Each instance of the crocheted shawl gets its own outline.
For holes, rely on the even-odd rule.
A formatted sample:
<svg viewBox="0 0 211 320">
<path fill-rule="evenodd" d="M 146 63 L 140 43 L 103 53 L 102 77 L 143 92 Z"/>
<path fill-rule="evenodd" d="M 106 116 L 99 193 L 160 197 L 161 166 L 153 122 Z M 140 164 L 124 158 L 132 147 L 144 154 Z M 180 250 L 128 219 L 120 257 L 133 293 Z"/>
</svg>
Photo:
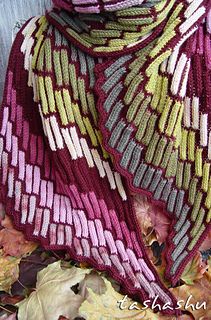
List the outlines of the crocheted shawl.
<svg viewBox="0 0 211 320">
<path fill-rule="evenodd" d="M 172 222 L 165 253 L 167 263 L 166 277 L 175 285 L 184 268 L 199 247 L 210 227 L 211 209 L 211 186 L 210 171 L 211 149 L 210 117 L 211 93 L 211 45 L 210 38 L 211 26 L 210 1 L 202 0 L 144 0 L 88 0 L 54 0 L 55 8 L 44 16 L 31 18 L 18 34 L 11 51 L 6 80 L 3 103 L 0 114 L 0 201 L 6 206 L 6 212 L 12 216 L 18 229 L 22 229 L 29 240 L 38 240 L 47 249 L 67 249 L 73 259 L 87 262 L 99 270 L 104 270 L 121 283 L 125 292 L 142 300 L 152 301 L 156 296 L 165 313 L 178 314 L 175 298 L 163 285 L 150 262 L 145 250 L 133 206 L 132 192 L 146 194 L 165 209 Z"/>
</svg>

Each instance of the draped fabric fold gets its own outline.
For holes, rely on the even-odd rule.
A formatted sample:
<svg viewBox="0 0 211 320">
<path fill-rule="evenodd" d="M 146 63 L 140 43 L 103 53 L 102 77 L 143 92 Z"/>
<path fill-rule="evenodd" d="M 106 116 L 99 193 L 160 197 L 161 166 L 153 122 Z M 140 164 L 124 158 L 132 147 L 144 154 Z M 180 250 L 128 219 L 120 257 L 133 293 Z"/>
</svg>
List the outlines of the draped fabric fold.
<svg viewBox="0 0 211 320">
<path fill-rule="evenodd" d="M 39 240 L 44 247 L 54 249 L 67 249 L 74 260 L 86 261 L 99 270 L 106 270 L 121 283 L 126 293 L 151 302 L 157 297 L 164 313 L 179 314 L 176 301 L 169 290 L 164 287 L 148 258 L 142 240 L 133 206 L 131 192 L 147 194 L 156 203 L 164 207 L 172 222 L 165 253 L 167 263 L 166 276 L 175 285 L 187 263 L 194 254 L 210 229 L 211 207 L 211 182 L 210 178 L 211 138 L 210 128 L 211 80 L 210 1 L 150 0 L 141 1 L 89 0 L 54 0 L 55 8 L 44 16 L 31 18 L 18 34 L 13 46 L 8 67 L 3 103 L 0 114 L 0 158 L 1 162 L 0 181 L 0 201 L 4 203 L 7 213 L 13 216 L 17 228 L 24 230 L 28 239 Z"/>
</svg>

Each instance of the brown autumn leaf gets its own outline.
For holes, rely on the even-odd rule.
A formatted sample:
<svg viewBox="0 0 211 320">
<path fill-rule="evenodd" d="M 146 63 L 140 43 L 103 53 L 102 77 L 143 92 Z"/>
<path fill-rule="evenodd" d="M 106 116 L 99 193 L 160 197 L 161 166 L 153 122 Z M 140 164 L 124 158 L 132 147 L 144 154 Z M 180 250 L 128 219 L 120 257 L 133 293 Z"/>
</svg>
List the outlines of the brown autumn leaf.
<svg viewBox="0 0 211 320">
<path fill-rule="evenodd" d="M 79 290 L 80 295 L 87 299 L 88 295 L 88 288 L 91 288 L 94 292 L 95 293 L 99 295 L 103 294 L 106 290 L 106 287 L 102 277 L 99 274 L 99 273 L 93 271 L 91 272 L 85 276 L 85 277 L 79 284 L 78 290 Z"/>
<path fill-rule="evenodd" d="M 193 285 L 195 281 L 202 278 L 207 268 L 207 266 L 202 260 L 202 256 L 200 252 L 198 251 L 191 261 L 188 264 L 183 272 L 181 278 L 185 283 L 189 285 Z"/>
<path fill-rule="evenodd" d="M 153 205 L 152 206 L 150 212 L 151 221 L 152 221 L 153 228 L 155 232 L 158 243 L 160 244 L 164 243 L 167 237 L 169 232 L 170 222 L 169 218 L 167 217 L 162 209 Z"/>
<path fill-rule="evenodd" d="M 181 286 L 176 288 L 170 289 L 177 298 L 179 300 L 183 300 L 182 304 L 183 308 L 181 309 L 188 311 L 193 315 L 195 320 L 210 320 L 211 310 L 211 264 L 209 259 L 209 266 L 207 271 L 206 271 L 201 279 L 196 280 L 192 286 L 185 284 Z"/>
<path fill-rule="evenodd" d="M 142 232 L 148 239 L 146 239 L 147 243 L 150 245 L 155 241 L 156 241 L 160 244 L 164 243 L 167 237 L 169 229 L 170 224 L 170 220 L 169 219 L 164 212 L 160 207 L 154 205 L 146 196 L 138 195 L 134 195 L 134 205 L 138 221 L 140 225 Z"/>
<path fill-rule="evenodd" d="M 31 242 L 26 240 L 23 233 L 15 229 L 10 218 L 6 215 L 4 219 L 2 220 L 1 225 L 3 227 L 0 231 L 0 245 L 3 249 L 3 253 L 6 255 L 17 257 L 21 257 L 26 255 L 30 253 L 36 249 L 38 245 L 36 244 L 38 243 Z"/>
</svg>

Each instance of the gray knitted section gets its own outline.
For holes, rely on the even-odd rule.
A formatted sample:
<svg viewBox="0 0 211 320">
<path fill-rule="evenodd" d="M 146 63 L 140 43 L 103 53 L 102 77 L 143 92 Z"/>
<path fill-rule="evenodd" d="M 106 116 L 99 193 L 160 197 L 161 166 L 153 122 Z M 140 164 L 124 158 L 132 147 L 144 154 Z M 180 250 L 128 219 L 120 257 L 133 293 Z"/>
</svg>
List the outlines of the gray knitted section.
<svg viewBox="0 0 211 320">
<path fill-rule="evenodd" d="M 174 208 L 177 195 L 177 190 L 175 189 L 173 189 L 170 194 L 168 200 L 167 206 L 167 210 L 171 213 L 173 212 Z"/>
<path fill-rule="evenodd" d="M 129 168 L 129 172 L 133 174 L 134 174 L 140 162 L 142 149 L 141 147 L 137 145 L 134 150 L 133 153 L 131 162 Z"/>
<path fill-rule="evenodd" d="M 133 131 L 133 128 L 129 126 L 124 130 L 124 131 L 121 137 L 117 147 L 117 151 L 121 153 L 123 153 L 123 151 L 124 151 L 126 147 L 129 142 L 131 135 Z"/>
<path fill-rule="evenodd" d="M 177 196 L 175 208 L 175 213 L 178 218 L 180 214 L 183 206 L 183 203 L 185 192 L 184 190 L 180 190 Z"/>
<path fill-rule="evenodd" d="M 108 112 L 109 112 L 113 104 L 114 104 L 123 88 L 123 84 L 121 82 L 117 84 L 109 94 L 105 101 L 104 106 L 105 111 Z"/>
<path fill-rule="evenodd" d="M 172 181 L 168 181 L 165 186 L 163 190 L 162 196 L 161 199 L 162 200 L 166 202 L 167 202 L 168 198 L 172 188 Z"/>
<path fill-rule="evenodd" d="M 71 28 L 69 29 L 74 29 L 76 31 L 80 33 L 81 31 L 82 33 L 82 28 L 80 26 L 77 22 L 78 21 L 74 21 L 74 19 L 72 19 L 70 15 L 64 11 L 62 11 L 60 12 L 60 16 L 64 21 L 66 26 L 67 25 Z M 68 32 L 68 27 L 67 30 Z"/>
<path fill-rule="evenodd" d="M 111 131 L 119 116 L 121 111 L 124 106 L 122 102 L 123 101 L 118 101 L 114 107 L 113 108 L 111 112 L 105 125 L 107 129 L 108 128 Z"/>
<path fill-rule="evenodd" d="M 95 77 L 94 70 L 95 64 L 94 60 L 91 56 L 87 55 L 86 54 L 86 58 L 88 67 L 90 82 L 90 88 L 94 88 L 95 82 Z"/>
<path fill-rule="evenodd" d="M 159 200 L 161 197 L 161 195 L 167 181 L 168 180 L 162 179 L 159 183 L 154 193 L 153 197 L 155 200 Z"/>
<path fill-rule="evenodd" d="M 190 209 L 190 207 L 189 206 L 185 204 L 183 208 L 179 219 L 174 227 L 176 231 L 177 232 L 178 232 L 184 223 L 187 217 L 188 213 Z"/>
<path fill-rule="evenodd" d="M 150 167 L 147 170 L 147 172 L 145 174 L 141 184 L 141 188 L 143 189 L 147 189 L 149 186 L 152 180 L 153 174 L 154 176 L 155 169 Z"/>
<path fill-rule="evenodd" d="M 54 30 L 55 40 L 56 46 L 61 46 L 62 41 L 62 37 L 60 31 L 59 33 L 57 29 Z"/>
<path fill-rule="evenodd" d="M 183 251 L 189 240 L 188 236 L 186 234 L 181 240 L 177 246 L 172 253 L 173 254 L 171 255 L 173 260 L 174 262 Z"/>
<path fill-rule="evenodd" d="M 132 58 L 132 55 L 127 55 L 122 57 L 121 57 L 117 60 L 115 61 L 117 62 L 112 63 L 112 65 L 105 70 L 105 76 L 108 78 L 109 77 L 117 70 L 128 61 Z"/>
<path fill-rule="evenodd" d="M 105 93 L 107 93 L 119 82 L 121 78 L 126 72 L 126 68 L 124 67 L 123 67 L 119 69 L 109 78 L 108 79 L 103 85 L 102 88 L 103 89 Z"/>
<path fill-rule="evenodd" d="M 75 21 L 75 22 L 81 29 L 87 31 L 85 32 L 89 32 L 89 26 L 80 18 L 76 16 L 75 16 L 73 20 Z"/>
<path fill-rule="evenodd" d="M 128 145 L 126 149 L 123 154 L 122 158 L 120 162 L 121 167 L 125 168 L 125 170 L 128 166 L 132 156 L 133 151 L 136 146 L 136 143 L 132 140 L 131 140 Z"/>
<path fill-rule="evenodd" d="M 181 229 L 176 235 L 173 239 L 174 244 L 177 245 L 184 235 L 185 235 L 191 224 L 190 221 L 186 221 L 182 228 Z"/>
<path fill-rule="evenodd" d="M 108 142 L 109 146 L 114 147 L 115 147 L 116 144 L 119 139 L 119 136 L 120 138 L 122 132 L 126 125 L 123 121 L 119 121 L 115 128 L 114 129 Z"/>
<path fill-rule="evenodd" d="M 60 24 L 63 26 L 66 26 L 66 23 L 63 19 L 53 12 L 50 12 L 49 15 Z"/>
<path fill-rule="evenodd" d="M 162 171 L 161 170 L 157 170 L 155 174 L 150 185 L 149 190 L 150 192 L 154 192 L 160 180 L 162 175 Z"/>
<path fill-rule="evenodd" d="M 148 165 L 143 163 L 141 163 L 138 168 L 134 177 L 133 184 L 135 187 L 139 187 L 140 185 L 140 183 L 143 177 L 145 172 L 147 169 Z"/>
<path fill-rule="evenodd" d="M 71 51 L 71 59 L 74 63 L 75 62 L 78 60 L 78 53 L 79 49 L 78 51 L 75 46 L 71 44 L 70 43 Z"/>
<path fill-rule="evenodd" d="M 177 259 L 174 263 L 172 267 L 170 272 L 172 276 L 173 275 L 176 273 L 176 272 L 179 266 L 184 259 L 188 254 L 187 250 L 186 252 L 185 250 Z"/>
</svg>

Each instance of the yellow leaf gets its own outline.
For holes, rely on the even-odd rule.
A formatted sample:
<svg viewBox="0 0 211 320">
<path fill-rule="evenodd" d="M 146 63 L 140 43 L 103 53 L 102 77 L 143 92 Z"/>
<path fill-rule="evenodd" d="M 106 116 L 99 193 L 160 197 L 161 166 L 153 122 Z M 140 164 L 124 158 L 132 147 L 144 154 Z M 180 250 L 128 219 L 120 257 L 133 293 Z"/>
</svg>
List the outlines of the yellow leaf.
<svg viewBox="0 0 211 320">
<path fill-rule="evenodd" d="M 128 298 L 125 301 L 121 306 L 118 302 L 122 300 L 126 297 L 115 291 L 110 282 L 103 277 L 106 287 L 106 292 L 101 295 L 95 294 L 92 289 L 88 288 L 89 296 L 87 300 L 83 302 L 79 309 L 79 315 L 87 320 L 114 320 L 118 319 L 131 320 L 136 320 L 134 319 L 141 320 L 141 319 L 148 320 L 159 320 L 158 315 L 153 313 L 150 309 L 143 310 L 141 304 L 135 302 Z M 133 308 L 139 308 L 139 311 Z"/>
<path fill-rule="evenodd" d="M 92 271 L 88 269 L 82 269 L 74 267 L 63 270 L 60 265 L 60 261 L 50 264 L 50 265 L 38 273 L 37 279 L 36 290 L 32 292 L 28 298 L 17 304 L 19 308 L 18 311 L 18 320 L 39 320 L 43 319 L 48 320 L 58 320 L 61 315 L 70 319 L 74 319 L 77 315 L 79 307 L 84 299 L 81 295 L 74 293 L 71 288 L 82 281 L 86 277 L 84 276 Z"/>
<path fill-rule="evenodd" d="M 3 254 L 3 250 L 0 250 L 0 291 L 10 292 L 11 286 L 14 282 L 16 282 L 19 276 L 19 267 L 20 259 L 15 257 L 8 256 L 4 256 Z"/>
</svg>

